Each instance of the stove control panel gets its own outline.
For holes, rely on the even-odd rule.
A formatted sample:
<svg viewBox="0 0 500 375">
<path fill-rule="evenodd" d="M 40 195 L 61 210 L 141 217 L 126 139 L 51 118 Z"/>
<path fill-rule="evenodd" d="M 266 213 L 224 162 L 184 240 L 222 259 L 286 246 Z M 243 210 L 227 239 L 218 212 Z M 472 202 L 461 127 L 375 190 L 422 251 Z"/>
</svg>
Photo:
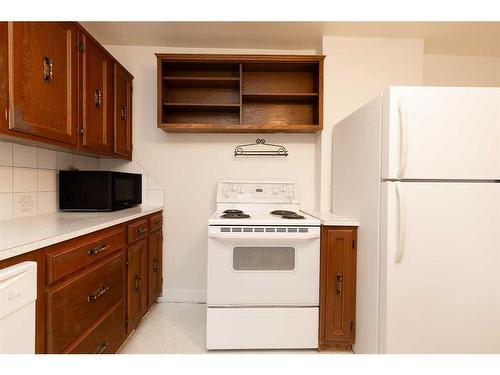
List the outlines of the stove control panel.
<svg viewBox="0 0 500 375">
<path fill-rule="evenodd" d="M 287 182 L 240 182 L 222 181 L 218 183 L 217 198 L 217 202 L 252 203 L 252 202 L 259 203 L 267 202 L 272 203 L 291 203 L 296 201 L 297 194 L 295 183 Z"/>
</svg>

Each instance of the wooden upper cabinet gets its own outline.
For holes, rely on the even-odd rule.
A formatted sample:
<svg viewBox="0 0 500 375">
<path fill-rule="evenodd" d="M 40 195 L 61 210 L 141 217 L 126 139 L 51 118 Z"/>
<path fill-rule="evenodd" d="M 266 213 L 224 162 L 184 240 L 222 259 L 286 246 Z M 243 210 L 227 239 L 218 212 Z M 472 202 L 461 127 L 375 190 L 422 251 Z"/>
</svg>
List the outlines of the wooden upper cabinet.
<svg viewBox="0 0 500 375">
<path fill-rule="evenodd" d="M 354 342 L 355 334 L 356 266 L 356 237 L 357 229 L 353 227 L 335 227 L 323 226 L 321 236 L 320 289 L 320 313 L 319 336 L 319 350 L 351 350 Z"/>
<path fill-rule="evenodd" d="M 107 52 L 96 42 L 90 37 L 84 33 L 80 33 L 81 65 L 82 82 L 81 89 L 81 104 L 82 108 L 81 115 L 81 138 L 80 149 L 108 153 L 113 153 L 113 111 L 114 107 L 113 98 L 113 81 L 114 61 Z"/>
<path fill-rule="evenodd" d="M 157 54 L 158 127 L 167 132 L 244 132 L 248 133 L 275 132 L 310 133 L 322 130 L 323 94 L 323 56 L 249 55 L 195 55 Z"/>
<path fill-rule="evenodd" d="M 131 159 L 132 155 L 132 83 L 133 77 L 119 64 L 115 62 L 114 71 L 114 153 L 123 157 Z"/>
<path fill-rule="evenodd" d="M 77 28 L 74 23 L 66 22 L 8 22 L 8 64 L 9 130 L 35 136 L 56 144 L 76 145 L 78 94 L 78 71 Z"/>
</svg>

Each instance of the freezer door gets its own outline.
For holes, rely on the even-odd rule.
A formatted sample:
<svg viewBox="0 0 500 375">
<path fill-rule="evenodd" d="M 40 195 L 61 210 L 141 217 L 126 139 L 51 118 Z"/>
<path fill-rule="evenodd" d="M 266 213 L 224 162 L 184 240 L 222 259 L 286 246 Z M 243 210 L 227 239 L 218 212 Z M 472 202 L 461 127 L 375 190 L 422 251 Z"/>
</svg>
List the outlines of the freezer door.
<svg viewBox="0 0 500 375">
<path fill-rule="evenodd" d="M 441 87 L 392 87 L 384 94 L 383 109 L 382 140 L 382 179 L 482 179 L 491 180 L 500 178 L 500 88 L 463 88 Z"/>
<path fill-rule="evenodd" d="M 500 183 L 454 183 L 384 182 L 382 188 L 382 210 L 381 247 L 379 353 L 500 353 Z"/>
</svg>

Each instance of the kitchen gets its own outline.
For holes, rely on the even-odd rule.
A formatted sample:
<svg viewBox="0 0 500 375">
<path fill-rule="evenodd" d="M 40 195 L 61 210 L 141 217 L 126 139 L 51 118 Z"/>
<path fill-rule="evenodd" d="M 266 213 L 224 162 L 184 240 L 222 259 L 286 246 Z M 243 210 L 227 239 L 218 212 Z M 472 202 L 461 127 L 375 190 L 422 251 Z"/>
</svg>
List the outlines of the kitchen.
<svg viewBox="0 0 500 375">
<path fill-rule="evenodd" d="M 372 194 L 353 187 L 368 186 L 361 172 L 377 173 L 377 155 L 368 153 L 375 146 L 364 139 L 377 127 L 365 129 L 354 120 L 358 115 L 375 121 L 394 98 L 403 98 L 405 109 L 394 107 L 386 123 L 408 122 L 407 174 L 380 174 L 378 180 L 434 179 L 475 181 L 496 188 L 498 162 L 489 162 L 498 147 L 498 105 L 499 91 L 498 23 L 407 25 L 341 23 L 312 32 L 303 24 L 304 38 L 282 39 L 293 28 L 300 35 L 300 25 L 282 24 L 274 39 L 266 25 L 250 44 L 243 36 L 256 25 L 219 24 L 203 36 L 208 24 L 81 22 L 77 25 L 66 25 L 75 47 L 68 62 L 79 61 L 67 73 L 67 96 L 74 101 L 63 120 L 70 124 L 49 134 L 25 124 L 38 115 L 22 104 L 32 100 L 15 73 L 27 69 L 16 53 L 16 40 L 29 40 L 30 27 L 3 22 L 0 62 L 3 85 L 1 97 L 9 122 L 4 122 L 0 150 L 2 167 L 1 252 L 0 269 L 34 251 L 30 260 L 45 265 L 39 272 L 34 352 L 41 353 L 95 352 L 150 353 L 198 353 L 231 349 L 286 350 L 369 353 L 499 353 L 500 332 L 481 333 L 483 344 L 439 342 L 433 348 L 406 340 L 395 346 L 370 343 L 378 337 L 368 332 L 376 328 L 370 316 L 380 313 L 373 300 L 379 292 L 369 287 L 379 280 L 370 268 L 366 249 L 379 241 L 361 199 Z M 420 151 L 427 140 L 415 142 L 413 124 L 419 121 L 421 103 L 447 97 L 432 113 L 453 118 L 444 108 L 451 105 L 469 120 L 481 112 L 481 138 L 476 131 L 456 140 L 469 139 L 476 162 L 467 165 L 468 155 L 461 146 L 449 147 L 442 170 L 461 159 L 464 174 L 425 175 L 413 172 L 416 146 Z M 124 266 L 114 273 L 125 290 L 101 311 L 97 309 L 81 310 L 82 329 L 58 324 L 66 317 L 59 293 L 100 268 L 111 266 L 115 259 Z M 101 197 L 97 174 L 72 183 L 59 172 L 69 169 L 84 171 L 116 171 L 110 177 L 117 185 L 122 172 L 143 175 L 131 182 L 134 207 L 108 213 L 59 211 L 96 209 L 90 206 L 68 207 L 63 192 Z M 499 292 L 498 275 L 492 267 L 498 264 L 498 236 L 491 226 L 498 222 L 498 212 L 488 212 L 490 221 L 480 221 L 488 207 L 482 206 L 470 211 L 470 223 L 481 222 L 490 259 L 480 264 L 485 274 L 467 286 L 471 290 L 490 280 L 487 297 Z M 33 86 L 43 90 L 60 81 L 56 57 L 42 55 L 42 69 L 25 79 L 42 79 Z M 325 246 L 344 246 L 341 252 L 355 251 L 355 257 L 344 260 L 347 273 L 336 271 L 326 279 Z M 115 348 L 105 339 L 90 342 L 98 326 L 118 320 L 113 313 L 127 318 Z M 222 236 L 244 237 L 221 261 L 211 256 L 226 249 Z M 467 311 L 482 314 L 477 332 L 499 323 L 480 306 Z M 226 128 L 189 127 L 186 119 L 204 117 L 198 124 L 207 124 L 207 118 L 224 121 Z M 286 242 L 266 266 L 264 255 L 257 250 L 280 241 Z M 113 289 L 101 284 L 91 290 L 92 301 L 109 296 Z M 440 37 L 443 28 L 463 43 L 459 46 Z M 484 87 L 480 89 L 438 91 L 443 86 Z M 463 39 L 472 29 L 483 33 L 475 39 Z M 211 318 L 213 312 L 228 314 L 233 309 L 234 317 Z M 245 217 L 220 218 L 225 210 L 242 210 L 228 213 Z M 301 130 L 293 116 L 310 120 Z M 274 210 L 292 211 L 299 214 L 269 215 Z M 424 95 L 409 86 L 430 86 Z M 475 100 L 471 114 L 462 105 Z M 109 116 L 91 117 L 96 108 Z M 430 160 L 440 154 L 428 146 Z M 406 210 L 414 209 L 406 191 Z M 408 285 L 417 298 L 419 284 Z M 225 272 L 226 262 L 232 262 L 233 272 Z M 494 312 L 495 301 L 483 301 Z M 288 280 L 293 287 L 280 286 L 281 280 Z M 197 108 L 184 108 L 188 103 L 200 103 Z M 500 198 L 493 190 L 488 202 Z M 472 341 L 479 333 L 466 331 Z M 18 103 L 26 113 L 15 112 Z M 413 243 L 408 232 L 407 250 Z M 367 232 L 376 237 L 367 243 Z M 48 95 L 36 105 L 47 104 Z M 280 114 L 278 104 L 288 109 Z M 265 122 L 276 128 L 266 130 Z"/>
</svg>

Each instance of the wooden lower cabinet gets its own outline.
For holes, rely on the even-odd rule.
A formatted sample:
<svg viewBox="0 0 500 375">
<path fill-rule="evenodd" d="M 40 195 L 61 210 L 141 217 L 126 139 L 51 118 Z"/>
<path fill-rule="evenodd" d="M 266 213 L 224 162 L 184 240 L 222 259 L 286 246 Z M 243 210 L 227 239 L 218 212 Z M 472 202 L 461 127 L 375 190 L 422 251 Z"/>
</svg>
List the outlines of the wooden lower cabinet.
<svg viewBox="0 0 500 375">
<path fill-rule="evenodd" d="M 128 272 L 127 293 L 128 298 L 127 315 L 127 332 L 129 333 L 134 329 L 135 329 L 147 310 L 147 283 L 148 279 L 147 274 L 147 240 L 142 240 L 128 248 Z"/>
<path fill-rule="evenodd" d="M 355 339 L 356 273 L 356 245 L 357 227 L 341 227 L 323 226 L 321 235 L 320 295 L 319 350 L 333 350 L 344 351 L 351 350 Z"/>
<path fill-rule="evenodd" d="M 149 236 L 148 243 L 148 306 L 151 306 L 160 295 L 162 291 L 162 284 L 163 280 L 162 275 L 162 259 L 163 237 L 162 231 L 157 231 Z"/>
<path fill-rule="evenodd" d="M 74 353 L 101 354 L 117 352 L 127 337 L 137 326 L 151 305 L 161 292 L 162 270 L 162 225 L 160 212 L 53 245 L 8 259 L 0 261 L 0 269 L 28 260 L 37 262 L 36 340 L 36 353 Z M 132 241 L 127 241 L 130 234 Z"/>
</svg>

